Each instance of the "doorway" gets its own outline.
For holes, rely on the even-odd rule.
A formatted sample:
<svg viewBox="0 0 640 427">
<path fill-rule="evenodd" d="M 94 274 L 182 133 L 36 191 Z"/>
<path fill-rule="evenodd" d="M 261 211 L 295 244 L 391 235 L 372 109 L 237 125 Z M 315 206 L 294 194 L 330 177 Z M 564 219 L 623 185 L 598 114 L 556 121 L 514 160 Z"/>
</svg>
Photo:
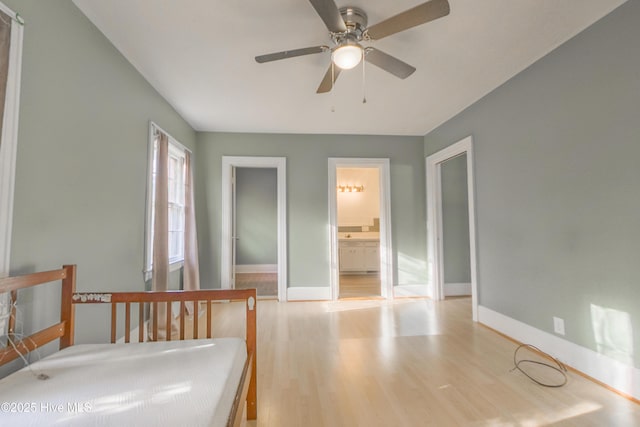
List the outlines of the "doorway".
<svg viewBox="0 0 640 427">
<path fill-rule="evenodd" d="M 464 153 L 443 161 L 440 165 L 440 172 L 442 220 L 442 240 L 443 290 L 445 298 L 467 296 L 471 296 L 469 225 L 467 173 L 466 167 L 467 155 Z"/>
<path fill-rule="evenodd" d="M 428 254 L 429 295 L 435 300 L 442 300 L 448 295 L 471 293 L 473 321 L 477 321 L 477 282 L 476 259 L 474 184 L 472 137 L 470 136 L 426 158 L 427 189 L 427 232 Z M 454 196 L 452 201 L 449 195 L 443 198 L 443 168 L 457 163 L 464 169 L 466 182 L 466 204 L 467 215 L 462 218 L 469 224 L 465 227 L 460 227 L 460 217 L 457 222 L 450 217 L 445 220 L 444 209 L 452 213 L 451 204 L 461 204 L 460 197 Z M 454 270 L 462 273 L 465 278 L 469 278 L 470 283 L 452 283 L 448 290 L 445 284 L 445 256 L 455 257 L 456 252 L 462 260 L 466 256 L 468 260 L 468 267 L 458 265 L 452 268 L 448 275 L 452 276 Z M 457 226 L 458 238 L 446 239 L 451 243 L 445 252 L 445 229 L 450 229 Z M 468 237 L 460 235 L 460 228 L 468 230 Z M 465 249 L 460 249 L 461 243 L 468 242 L 468 253 Z M 464 276 L 465 268 L 469 276 Z"/>
<path fill-rule="evenodd" d="M 286 273 L 287 269 L 286 228 L 286 159 L 273 157 L 240 157 L 222 156 L 222 221 L 221 256 L 221 289 L 256 287 L 261 295 L 273 294 L 273 282 L 277 283 L 275 295 L 281 301 L 286 301 Z M 265 208 L 255 209 L 256 202 Z"/>
<path fill-rule="evenodd" d="M 256 288 L 257 296 L 263 298 L 277 298 L 277 168 L 261 168 L 235 167 L 232 172 L 234 193 L 233 198 L 233 240 L 234 244 L 232 258 L 232 274 L 234 289 L 245 289 Z"/>
<path fill-rule="evenodd" d="M 380 159 L 329 158 L 329 206 L 331 247 L 330 274 L 332 299 L 347 298 L 392 298 L 392 260 L 389 187 L 389 159 Z"/>
<path fill-rule="evenodd" d="M 338 298 L 381 298 L 380 263 L 379 249 L 380 245 L 379 233 L 380 225 L 379 169 L 375 168 L 361 167 L 356 168 L 338 167 L 336 171 L 337 189 L 337 198 L 336 202 L 338 233 Z"/>
</svg>

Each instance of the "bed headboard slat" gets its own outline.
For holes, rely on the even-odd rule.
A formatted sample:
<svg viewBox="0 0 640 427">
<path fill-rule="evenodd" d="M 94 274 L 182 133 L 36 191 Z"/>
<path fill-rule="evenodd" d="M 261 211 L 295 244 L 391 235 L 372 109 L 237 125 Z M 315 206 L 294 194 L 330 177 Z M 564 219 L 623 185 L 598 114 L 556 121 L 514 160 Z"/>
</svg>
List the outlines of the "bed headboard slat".
<svg viewBox="0 0 640 427">
<path fill-rule="evenodd" d="M 35 273 L 31 274 L 0 279 L 0 292 L 4 292 L 16 290 L 50 282 L 58 281 L 66 278 L 67 272 L 64 268 L 62 269 Z"/>
<path fill-rule="evenodd" d="M 139 342 L 143 342 L 144 338 L 144 304 L 140 303 L 139 304 L 139 312 L 138 319 L 139 317 L 138 330 L 138 340 Z"/>
<path fill-rule="evenodd" d="M 111 339 L 110 341 L 112 344 L 116 342 L 116 335 L 117 319 L 117 306 L 114 302 L 111 305 Z"/>
<path fill-rule="evenodd" d="M 180 301 L 180 340 L 184 340 L 185 338 L 185 320 L 186 306 L 185 301 Z M 191 308 L 193 309 L 195 306 Z"/>
<path fill-rule="evenodd" d="M 74 294 L 76 289 L 76 265 L 63 265 L 63 271 L 65 271 L 65 276 L 62 280 L 61 303 L 61 321 L 65 323 L 65 330 L 63 335 L 60 340 L 60 349 L 68 347 L 74 344 L 75 318 L 75 311 L 69 302 Z"/>
<path fill-rule="evenodd" d="M 166 316 L 165 321 L 165 331 L 167 331 L 165 339 L 168 341 L 171 341 L 172 321 L 172 310 L 171 303 L 166 303 L 165 306 L 165 312 Z"/>
<path fill-rule="evenodd" d="M 64 332 L 65 322 L 60 322 L 36 333 L 22 340 L 15 343 L 15 348 L 11 345 L 0 350 L 0 361 L 4 364 L 17 359 L 21 354 L 24 355 L 37 348 L 42 345 L 41 343 L 47 343 L 63 336 Z"/>
<path fill-rule="evenodd" d="M 10 293 L 10 301 L 11 307 L 8 322 L 8 329 L 7 327 L 8 336 L 12 338 L 15 334 L 16 318 L 17 313 L 16 308 L 17 294 L 17 290 L 12 290 Z"/>
<path fill-rule="evenodd" d="M 131 312 L 130 314 L 131 307 L 131 303 L 127 302 L 126 304 L 125 302 L 125 343 L 129 343 L 130 341 L 131 318 Z"/>
</svg>

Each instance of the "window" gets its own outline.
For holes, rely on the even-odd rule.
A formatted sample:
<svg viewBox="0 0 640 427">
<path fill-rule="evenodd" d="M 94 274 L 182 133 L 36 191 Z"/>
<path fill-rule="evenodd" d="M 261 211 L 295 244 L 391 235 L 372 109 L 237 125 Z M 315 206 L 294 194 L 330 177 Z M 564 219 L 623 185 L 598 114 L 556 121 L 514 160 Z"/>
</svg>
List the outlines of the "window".
<svg viewBox="0 0 640 427">
<path fill-rule="evenodd" d="M 168 201 L 169 217 L 169 257 L 170 263 L 178 262 L 184 260 L 184 234 L 185 212 L 185 156 L 184 151 L 178 148 L 170 142 L 169 149 L 169 172 L 168 179 L 169 193 Z"/>
<path fill-rule="evenodd" d="M 184 146 L 169 135 L 168 166 L 168 239 L 169 261 L 172 270 L 180 268 L 184 259 L 185 207 L 185 178 L 186 162 Z M 147 191 L 147 203 L 145 280 L 150 279 L 153 261 L 154 206 L 155 200 L 154 196 L 156 183 L 158 134 L 161 129 L 152 123 L 150 127 L 149 172 Z"/>
</svg>

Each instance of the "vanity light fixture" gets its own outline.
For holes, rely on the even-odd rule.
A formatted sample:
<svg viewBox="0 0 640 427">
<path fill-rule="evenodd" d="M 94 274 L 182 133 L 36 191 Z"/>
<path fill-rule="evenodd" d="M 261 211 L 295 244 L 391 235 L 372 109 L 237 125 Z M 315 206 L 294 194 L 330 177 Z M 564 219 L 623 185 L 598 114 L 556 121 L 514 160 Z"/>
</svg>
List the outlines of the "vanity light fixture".
<svg viewBox="0 0 640 427">
<path fill-rule="evenodd" d="M 364 186 L 362 185 L 358 186 L 344 185 L 338 185 L 336 189 L 340 192 L 364 192 Z"/>
</svg>

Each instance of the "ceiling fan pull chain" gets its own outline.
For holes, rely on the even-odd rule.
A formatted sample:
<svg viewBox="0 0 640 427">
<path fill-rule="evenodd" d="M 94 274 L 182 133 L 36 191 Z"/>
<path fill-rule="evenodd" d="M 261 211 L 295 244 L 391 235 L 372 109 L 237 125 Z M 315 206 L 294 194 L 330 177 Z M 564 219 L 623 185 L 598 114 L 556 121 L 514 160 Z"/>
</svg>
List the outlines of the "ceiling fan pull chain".
<svg viewBox="0 0 640 427">
<path fill-rule="evenodd" d="M 335 79 L 335 65 L 333 61 L 331 63 L 331 75 L 332 73 L 331 80 L 331 90 L 333 91 Z"/>
<path fill-rule="evenodd" d="M 335 79 L 335 65 L 332 60 L 331 65 L 331 93 L 332 103 L 331 112 L 335 112 L 335 91 L 333 90 Z"/>
<path fill-rule="evenodd" d="M 365 104 L 367 103 L 366 96 L 366 85 L 365 62 L 364 57 L 365 53 L 363 50 L 362 55 L 363 55 L 362 64 L 362 84 L 363 98 L 362 103 Z"/>
</svg>

